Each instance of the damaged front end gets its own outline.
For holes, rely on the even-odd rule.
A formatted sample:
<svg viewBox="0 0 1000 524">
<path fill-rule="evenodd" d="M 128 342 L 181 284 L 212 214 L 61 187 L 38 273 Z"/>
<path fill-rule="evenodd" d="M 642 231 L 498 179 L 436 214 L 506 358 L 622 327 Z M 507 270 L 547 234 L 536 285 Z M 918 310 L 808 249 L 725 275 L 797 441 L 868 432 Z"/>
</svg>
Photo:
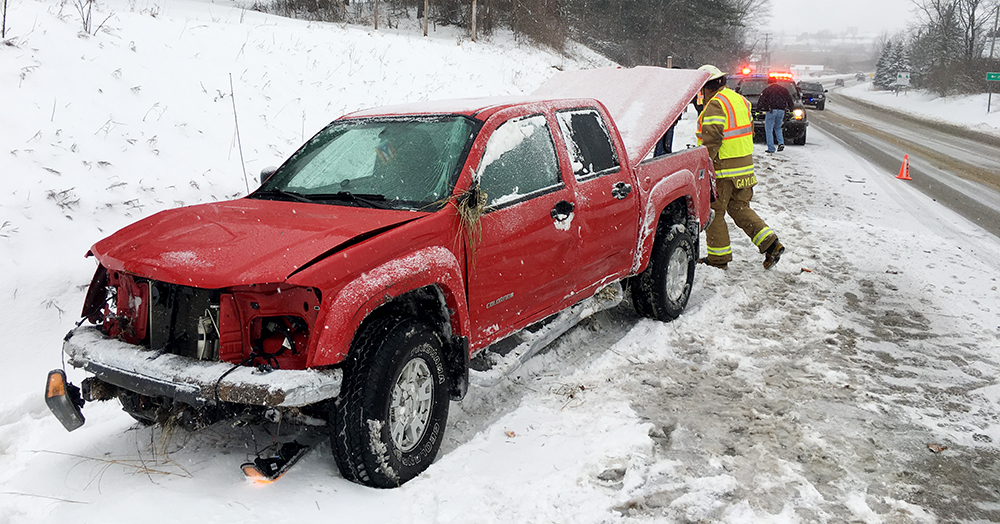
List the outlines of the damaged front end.
<svg viewBox="0 0 1000 524">
<path fill-rule="evenodd" d="M 93 278 L 84 306 L 81 325 L 66 335 L 63 350 L 70 365 L 92 373 L 78 388 L 67 382 L 61 369 L 51 372 L 46 388 L 46 400 L 51 410 L 70 432 L 83 424 L 81 408 L 84 402 L 118 399 L 126 412 L 144 423 L 164 423 L 170 420 L 193 429 L 251 410 L 265 410 L 269 408 L 302 408 L 338 396 L 343 375 L 340 369 L 308 369 L 308 352 L 322 298 L 318 289 L 280 284 L 255 284 L 215 290 L 184 286 L 99 267 Z"/>
</svg>

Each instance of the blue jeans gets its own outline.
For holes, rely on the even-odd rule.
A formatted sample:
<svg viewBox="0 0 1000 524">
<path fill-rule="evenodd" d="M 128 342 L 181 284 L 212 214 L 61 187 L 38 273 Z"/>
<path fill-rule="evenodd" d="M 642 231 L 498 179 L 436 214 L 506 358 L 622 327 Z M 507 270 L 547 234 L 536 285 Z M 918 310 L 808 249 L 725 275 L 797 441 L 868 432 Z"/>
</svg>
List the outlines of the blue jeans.
<svg viewBox="0 0 1000 524">
<path fill-rule="evenodd" d="M 777 144 L 784 145 L 784 141 L 782 131 L 782 125 L 784 120 L 785 110 L 776 109 L 766 112 L 764 121 L 765 127 L 765 133 L 767 148 L 768 152 L 775 152 L 775 136 L 776 134 Z"/>
</svg>

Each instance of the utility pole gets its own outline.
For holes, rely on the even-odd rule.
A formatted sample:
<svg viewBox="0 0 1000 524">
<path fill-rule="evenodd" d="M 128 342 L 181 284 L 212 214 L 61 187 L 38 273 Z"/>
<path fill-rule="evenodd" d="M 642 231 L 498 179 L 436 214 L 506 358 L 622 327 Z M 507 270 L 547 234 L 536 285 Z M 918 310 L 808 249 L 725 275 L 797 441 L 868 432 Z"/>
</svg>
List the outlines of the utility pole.
<svg viewBox="0 0 1000 524">
<path fill-rule="evenodd" d="M 994 49 L 996 41 L 998 37 L 998 22 L 1000 22 L 1000 4 L 998 4 L 995 9 L 995 19 L 994 28 L 992 34 L 991 42 L 990 59 L 992 60 L 994 56 Z"/>
<path fill-rule="evenodd" d="M 764 33 L 765 41 L 765 48 L 763 58 L 763 69 L 765 74 L 770 72 L 770 60 L 769 43 L 770 33 Z"/>
</svg>

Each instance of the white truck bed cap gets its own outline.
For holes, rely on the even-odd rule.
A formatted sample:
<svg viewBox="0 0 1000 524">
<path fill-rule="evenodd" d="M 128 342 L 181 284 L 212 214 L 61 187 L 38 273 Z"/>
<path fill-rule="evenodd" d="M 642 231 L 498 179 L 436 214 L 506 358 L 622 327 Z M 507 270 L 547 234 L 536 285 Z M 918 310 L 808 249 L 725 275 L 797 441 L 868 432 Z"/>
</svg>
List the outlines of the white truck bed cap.
<svg viewBox="0 0 1000 524">
<path fill-rule="evenodd" d="M 568 71 L 557 73 L 531 94 L 547 98 L 595 98 L 606 106 L 621 134 L 631 165 L 636 165 L 641 162 L 694 98 L 710 75 L 703 71 L 684 69 L 670 69 L 648 66 L 631 68 L 610 67 L 577 71 Z"/>
</svg>

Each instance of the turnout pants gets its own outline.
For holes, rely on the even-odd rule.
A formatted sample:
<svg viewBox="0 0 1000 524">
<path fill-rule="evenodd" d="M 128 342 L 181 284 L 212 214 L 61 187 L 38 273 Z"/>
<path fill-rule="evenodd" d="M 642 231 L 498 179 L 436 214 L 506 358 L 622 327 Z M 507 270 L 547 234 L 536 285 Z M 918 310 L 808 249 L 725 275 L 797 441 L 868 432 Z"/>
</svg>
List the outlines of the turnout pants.
<svg viewBox="0 0 1000 524">
<path fill-rule="evenodd" d="M 753 193 L 752 186 L 737 190 L 731 178 L 721 178 L 716 181 L 718 198 L 710 205 L 715 212 L 715 217 L 706 230 L 707 262 L 717 264 L 728 263 L 733 259 L 728 226 L 724 216 L 729 213 L 736 225 L 744 231 L 762 253 L 777 239 L 775 234 L 750 206 Z"/>
</svg>

